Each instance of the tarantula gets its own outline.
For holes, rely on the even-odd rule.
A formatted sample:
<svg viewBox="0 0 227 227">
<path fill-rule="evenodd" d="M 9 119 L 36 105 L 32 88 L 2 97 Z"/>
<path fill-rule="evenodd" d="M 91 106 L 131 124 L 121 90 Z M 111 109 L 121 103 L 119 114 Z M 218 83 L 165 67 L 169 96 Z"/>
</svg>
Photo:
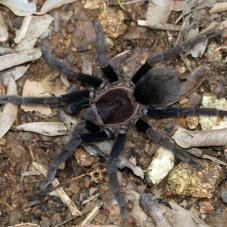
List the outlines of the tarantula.
<svg viewBox="0 0 227 227">
<path fill-rule="evenodd" d="M 46 46 L 41 46 L 43 56 L 46 60 L 49 66 L 56 69 L 67 76 L 71 80 L 79 81 L 93 88 L 73 91 L 58 97 L 32 97 L 10 96 L 0 96 L 0 103 L 29 104 L 40 104 L 54 106 L 62 106 L 68 114 L 76 115 L 83 108 L 88 107 L 83 118 L 84 126 L 89 132 L 82 133 L 76 126 L 68 143 L 64 145 L 63 149 L 50 163 L 47 176 L 40 186 L 42 190 L 46 189 L 55 176 L 60 163 L 66 161 L 81 144 L 108 140 L 114 137 L 116 137 L 111 153 L 106 159 L 106 167 L 111 190 L 119 204 L 122 219 L 127 219 L 127 205 L 123 195 L 120 191 L 117 175 L 116 161 L 124 148 L 128 129 L 134 126 L 141 132 L 145 134 L 156 143 L 161 145 L 172 151 L 178 159 L 189 163 L 198 169 L 202 168 L 200 163 L 193 159 L 191 155 L 171 141 L 161 135 L 156 131 L 147 123 L 143 119 L 147 117 L 158 118 L 176 117 L 181 116 L 195 115 L 199 114 L 204 115 L 227 116 L 227 111 L 205 108 L 172 108 L 167 105 L 173 103 L 180 95 L 180 84 L 176 72 L 169 67 L 165 68 L 153 68 L 156 63 L 171 59 L 186 49 L 191 47 L 201 41 L 216 36 L 221 32 L 218 30 L 213 30 L 198 36 L 157 54 L 150 56 L 134 75 L 130 81 L 126 81 L 120 78 L 109 63 L 107 57 L 104 38 L 104 32 L 100 23 L 96 21 L 95 26 L 97 37 L 97 49 L 98 61 L 103 72 L 109 81 L 105 82 L 99 77 L 76 72 L 66 65 L 55 58 L 48 50 Z"/>
</svg>

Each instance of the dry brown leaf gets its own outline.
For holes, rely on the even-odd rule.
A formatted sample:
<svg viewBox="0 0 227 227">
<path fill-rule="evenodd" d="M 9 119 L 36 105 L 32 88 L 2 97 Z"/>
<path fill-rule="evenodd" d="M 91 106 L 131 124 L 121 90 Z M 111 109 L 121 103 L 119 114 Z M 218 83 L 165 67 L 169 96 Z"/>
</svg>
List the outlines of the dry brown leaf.
<svg viewBox="0 0 227 227">
<path fill-rule="evenodd" d="M 32 97 L 36 96 L 37 97 L 41 97 L 50 96 L 50 95 L 46 90 L 42 83 L 42 80 L 41 82 L 26 80 L 25 84 L 23 89 L 22 96 L 26 97 Z M 26 112 L 32 111 L 36 111 L 40 113 L 48 116 L 49 115 L 52 113 L 51 108 L 47 106 L 37 105 L 22 105 L 21 108 Z"/>
<path fill-rule="evenodd" d="M 0 116 L 0 138 L 1 138 L 6 134 L 13 124 L 16 119 L 17 115 L 17 111 L 18 107 L 16 105 L 9 103 L 8 103 L 4 105 L 3 110 Z M 17 95 L 17 87 L 15 81 L 11 78 L 9 81 L 9 83 L 7 89 L 7 95 Z"/>
<path fill-rule="evenodd" d="M 190 131 L 183 128 L 179 128 L 174 135 L 173 138 L 178 145 L 184 148 L 196 147 L 215 146 L 227 146 L 227 128 L 225 129 L 210 130 L 196 131 Z"/>
<path fill-rule="evenodd" d="M 33 132 L 36 133 L 48 136 L 58 136 L 68 134 L 67 129 L 64 123 L 60 122 L 31 122 L 33 123 L 28 123 L 16 126 L 16 128 L 17 130 Z"/>
</svg>

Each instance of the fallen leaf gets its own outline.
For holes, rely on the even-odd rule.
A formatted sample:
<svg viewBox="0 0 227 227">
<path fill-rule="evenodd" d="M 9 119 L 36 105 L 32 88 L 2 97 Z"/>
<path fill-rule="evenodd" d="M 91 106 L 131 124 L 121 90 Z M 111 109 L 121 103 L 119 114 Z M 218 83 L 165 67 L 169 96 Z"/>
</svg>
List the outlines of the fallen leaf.
<svg viewBox="0 0 227 227">
<path fill-rule="evenodd" d="M 48 29 L 53 20 L 53 17 L 47 14 L 46 15 L 40 16 L 28 16 L 25 18 L 23 23 L 20 29 L 17 31 L 15 39 L 15 42 L 18 43 L 18 44 L 15 49 L 18 53 L 19 52 L 31 49 L 33 48 L 38 38 L 43 34 L 48 31 Z"/>
<path fill-rule="evenodd" d="M 132 156 L 129 160 L 125 158 L 122 156 L 120 157 L 119 158 L 119 159 L 117 163 L 118 168 L 120 168 L 121 169 L 126 167 L 127 168 L 131 169 L 134 174 L 135 175 L 141 178 L 142 179 L 144 179 L 144 172 L 140 167 L 136 165 L 136 159 L 133 157 Z"/>
<path fill-rule="evenodd" d="M 224 12 L 227 11 L 227 2 L 219 2 L 215 3 L 213 7 L 210 9 L 209 13 L 213 14 L 214 13 Z"/>
<path fill-rule="evenodd" d="M 53 9 L 58 8 L 66 4 L 70 4 L 71 3 L 77 2 L 79 0 L 46 0 L 44 4 L 43 4 L 41 9 L 40 12 L 36 13 L 39 14 L 44 14 L 52 10 Z"/>
<path fill-rule="evenodd" d="M 20 131 L 27 131 L 36 133 L 48 136 L 58 136 L 68 134 L 67 129 L 64 123 L 60 122 L 30 122 L 32 123 L 28 123 L 16 126 L 15 128 Z"/>
<path fill-rule="evenodd" d="M 25 82 L 22 94 L 23 97 L 43 97 L 50 96 L 50 95 L 46 90 L 41 82 L 26 80 L 26 82 Z M 26 112 L 29 112 L 36 111 L 40 113 L 48 116 L 49 115 L 52 113 L 51 109 L 49 106 L 35 105 L 22 105 L 21 108 L 22 109 Z"/>
<path fill-rule="evenodd" d="M 0 71 L 10 68 L 14 66 L 22 64 L 27 62 L 34 61 L 40 58 L 42 54 L 40 49 L 36 48 L 33 49 L 17 53 L 9 54 L 1 56 L 0 57 Z"/>
<path fill-rule="evenodd" d="M 153 26 L 166 23 L 167 22 L 172 10 L 173 2 L 172 0 L 152 0 L 148 7 L 146 18 L 147 23 L 151 26 Z"/>
<path fill-rule="evenodd" d="M 0 4 L 1 4 L 9 8 L 15 15 L 20 16 L 25 16 L 30 15 L 36 12 L 36 3 L 32 2 L 31 2 L 28 0 L 0 0 Z"/>
<path fill-rule="evenodd" d="M 1 138 L 6 134 L 13 124 L 16 119 L 17 115 L 17 111 L 18 107 L 16 105 L 9 103 L 8 103 L 4 105 L 3 110 L 0 116 L 0 138 Z M 15 81 L 14 81 L 12 77 L 9 81 L 9 83 L 7 89 L 7 95 L 17 95 L 17 89 Z"/>
<path fill-rule="evenodd" d="M 225 129 L 210 130 L 194 131 L 190 131 L 183 128 L 179 128 L 175 133 L 173 136 L 173 138 L 178 145 L 184 148 L 197 147 L 216 146 L 226 146 L 227 144 L 227 128 Z"/>
<path fill-rule="evenodd" d="M 26 72 L 30 66 L 31 65 L 28 65 L 24 66 L 18 66 L 8 70 L 6 70 L 3 72 L 1 72 L 1 79 L 6 87 L 6 85 L 7 85 L 11 77 L 16 81 L 20 79 Z"/>
<path fill-rule="evenodd" d="M 72 133 L 77 124 L 78 124 L 78 120 L 73 116 L 69 115 L 62 110 L 60 110 L 60 115 L 61 119 L 64 123 L 66 126 L 68 131 Z"/>
<path fill-rule="evenodd" d="M 151 28 L 154 29 L 158 29 L 174 31 L 178 31 L 180 30 L 180 26 L 179 25 L 171 24 L 167 23 L 168 20 L 172 10 L 174 9 L 174 5 L 173 0 L 152 0 L 149 4 L 148 9 L 146 15 L 146 20 L 138 20 L 138 25 L 142 26 L 146 26 Z"/>
<path fill-rule="evenodd" d="M 5 23 L 2 15 L 0 11 L 0 42 L 4 42 L 7 41 L 8 37 L 9 37 L 8 33 L 8 29 Z"/>
<path fill-rule="evenodd" d="M 24 18 L 20 29 L 16 30 L 16 37 L 14 38 L 14 42 L 18 44 L 25 37 L 28 30 L 28 28 L 30 25 L 32 18 L 32 16 L 30 15 L 26 16 Z"/>
</svg>

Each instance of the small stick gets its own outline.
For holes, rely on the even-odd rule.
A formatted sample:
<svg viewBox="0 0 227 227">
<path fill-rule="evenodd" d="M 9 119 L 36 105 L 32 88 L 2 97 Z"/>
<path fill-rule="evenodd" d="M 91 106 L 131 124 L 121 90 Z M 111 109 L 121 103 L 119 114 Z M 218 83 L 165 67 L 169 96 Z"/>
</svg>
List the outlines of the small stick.
<svg viewBox="0 0 227 227">
<path fill-rule="evenodd" d="M 56 193 L 62 201 L 63 203 L 67 205 L 73 217 L 74 216 L 81 216 L 82 214 L 76 206 L 75 204 L 68 196 L 60 185 L 59 181 L 56 179 L 55 179 L 50 183 L 56 188 L 55 191 Z M 47 175 L 47 170 L 41 165 L 33 161 L 32 166 L 40 172 L 45 176 Z"/>
<path fill-rule="evenodd" d="M 89 224 L 96 216 L 98 213 L 103 204 L 103 202 L 101 202 L 95 206 L 92 210 L 81 223 L 81 225 Z"/>
<path fill-rule="evenodd" d="M 66 224 L 71 221 L 75 219 L 77 217 L 75 216 L 74 216 L 70 218 L 66 220 L 65 220 L 62 222 L 54 226 L 55 227 L 59 227 Z"/>
<path fill-rule="evenodd" d="M 83 201 L 82 204 L 83 205 L 91 201 L 99 196 L 99 193 L 96 194 L 91 196 L 86 200 Z"/>
</svg>

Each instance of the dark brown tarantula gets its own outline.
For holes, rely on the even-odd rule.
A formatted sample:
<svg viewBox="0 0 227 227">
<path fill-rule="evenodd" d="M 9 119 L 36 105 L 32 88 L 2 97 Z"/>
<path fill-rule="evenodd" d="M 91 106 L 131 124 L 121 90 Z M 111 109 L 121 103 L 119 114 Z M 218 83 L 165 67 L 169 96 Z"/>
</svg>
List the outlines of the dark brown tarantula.
<svg viewBox="0 0 227 227">
<path fill-rule="evenodd" d="M 75 115 L 83 108 L 88 107 L 83 120 L 84 126 L 89 132 L 83 133 L 76 126 L 68 143 L 64 145 L 63 149 L 54 159 L 50 164 L 47 177 L 41 185 L 42 190 L 46 189 L 55 176 L 60 163 L 66 161 L 81 144 L 108 140 L 116 136 L 114 145 L 110 154 L 106 161 L 106 167 L 109 179 L 111 190 L 119 204 L 121 215 L 123 219 L 127 219 L 127 205 L 120 189 L 117 177 L 116 161 L 124 148 L 128 129 L 134 126 L 155 142 L 167 148 L 173 152 L 178 159 L 189 163 L 198 169 L 202 168 L 200 164 L 181 148 L 157 132 L 147 123 L 143 119 L 147 117 L 158 118 L 162 118 L 195 115 L 199 114 L 204 115 L 227 116 L 227 111 L 204 108 L 175 108 L 167 107 L 167 105 L 175 101 L 180 95 L 180 84 L 177 76 L 174 70 L 169 67 L 163 69 L 157 68 L 153 68 L 156 63 L 165 61 L 177 56 L 181 52 L 193 46 L 198 42 L 218 35 L 221 31 L 215 30 L 205 33 L 165 51 L 149 57 L 144 65 L 136 72 L 131 81 L 121 80 L 108 61 L 104 41 L 104 33 L 100 23 L 96 21 L 95 26 L 97 34 L 97 48 L 98 60 L 102 70 L 108 79 L 108 83 L 104 82 L 101 78 L 76 72 L 52 56 L 46 47 L 42 47 L 43 55 L 50 67 L 54 68 L 66 75 L 69 79 L 79 81 L 96 89 L 89 89 L 74 91 L 58 97 L 42 97 L 0 96 L 0 103 L 29 104 L 40 104 L 54 106 L 61 106 L 66 109 L 67 113 Z"/>
</svg>

